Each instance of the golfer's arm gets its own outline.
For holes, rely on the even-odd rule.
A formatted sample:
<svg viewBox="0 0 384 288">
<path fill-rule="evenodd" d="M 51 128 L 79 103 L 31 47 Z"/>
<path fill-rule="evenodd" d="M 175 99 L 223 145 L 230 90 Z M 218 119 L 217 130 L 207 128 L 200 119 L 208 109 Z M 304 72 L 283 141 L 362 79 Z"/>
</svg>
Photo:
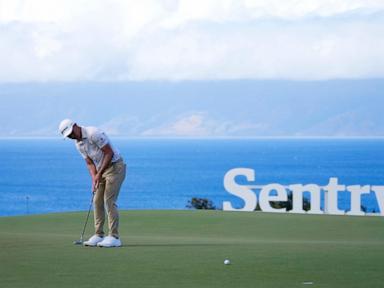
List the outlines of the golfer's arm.
<svg viewBox="0 0 384 288">
<path fill-rule="evenodd" d="M 104 171 L 108 168 L 111 162 L 112 158 L 114 154 L 112 149 L 110 145 L 108 144 L 105 145 L 105 146 L 100 149 L 103 151 L 104 155 L 102 164 L 100 168 L 97 172 L 99 175 L 102 175 Z"/>
<path fill-rule="evenodd" d="M 92 178 L 93 179 L 94 179 L 97 173 L 96 167 L 91 158 L 88 157 L 85 159 L 87 167 Z"/>
</svg>

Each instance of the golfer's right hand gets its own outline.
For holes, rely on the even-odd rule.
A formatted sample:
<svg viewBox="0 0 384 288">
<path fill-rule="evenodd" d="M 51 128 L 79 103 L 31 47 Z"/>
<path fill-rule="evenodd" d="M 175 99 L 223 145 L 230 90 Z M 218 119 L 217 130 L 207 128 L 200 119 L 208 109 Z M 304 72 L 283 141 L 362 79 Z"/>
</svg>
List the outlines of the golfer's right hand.
<svg viewBox="0 0 384 288">
<path fill-rule="evenodd" d="M 92 192 L 95 193 L 98 187 L 98 184 L 93 178 L 92 183 Z"/>
</svg>

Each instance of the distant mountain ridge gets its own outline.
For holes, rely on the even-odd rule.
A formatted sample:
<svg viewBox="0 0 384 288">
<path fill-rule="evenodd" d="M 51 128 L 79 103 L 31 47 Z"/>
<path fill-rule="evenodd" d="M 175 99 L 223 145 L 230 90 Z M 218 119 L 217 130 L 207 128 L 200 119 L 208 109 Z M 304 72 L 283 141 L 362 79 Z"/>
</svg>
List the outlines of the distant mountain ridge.
<svg viewBox="0 0 384 288">
<path fill-rule="evenodd" d="M 382 116 L 384 79 L 369 79 L 364 80 L 298 81 L 256 81 L 250 80 L 220 81 L 142 82 L 108 83 L 78 83 L 0 84 L 0 137 L 22 137 L 57 136 L 57 126 L 62 118 L 72 118 L 81 125 L 91 125 L 100 126 L 112 135 L 126 137 L 311 137 L 384 137 L 384 120 Z"/>
</svg>

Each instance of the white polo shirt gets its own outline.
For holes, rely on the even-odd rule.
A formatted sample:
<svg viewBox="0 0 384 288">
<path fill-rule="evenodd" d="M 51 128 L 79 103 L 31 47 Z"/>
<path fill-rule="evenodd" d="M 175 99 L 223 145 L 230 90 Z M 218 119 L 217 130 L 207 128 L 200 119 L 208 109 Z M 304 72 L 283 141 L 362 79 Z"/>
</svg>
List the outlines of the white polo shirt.
<svg viewBox="0 0 384 288">
<path fill-rule="evenodd" d="M 117 162 L 121 157 L 119 153 L 111 144 L 109 139 L 105 133 L 101 130 L 95 127 L 81 127 L 82 137 L 82 141 L 76 141 L 76 147 L 84 159 L 88 157 L 91 158 L 95 165 L 97 170 L 101 167 L 104 156 L 102 149 L 106 144 L 110 145 L 113 151 L 113 156 L 111 162 Z"/>
</svg>

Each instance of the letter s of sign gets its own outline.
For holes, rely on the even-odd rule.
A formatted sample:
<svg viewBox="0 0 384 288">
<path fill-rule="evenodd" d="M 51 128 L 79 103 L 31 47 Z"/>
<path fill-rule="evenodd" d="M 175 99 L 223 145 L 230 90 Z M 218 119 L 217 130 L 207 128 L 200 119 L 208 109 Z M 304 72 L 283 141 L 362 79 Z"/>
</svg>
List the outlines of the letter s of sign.
<svg viewBox="0 0 384 288">
<path fill-rule="evenodd" d="M 245 203 L 244 207 L 237 209 L 232 206 L 231 202 L 227 201 L 223 201 L 223 211 L 254 211 L 257 204 L 257 200 L 256 195 L 253 190 L 246 185 L 240 185 L 236 183 L 235 178 L 238 176 L 245 176 L 248 181 L 255 181 L 255 172 L 253 169 L 243 168 L 237 168 L 229 170 L 225 175 L 224 178 L 224 188 L 230 193 L 242 199 Z"/>
</svg>

